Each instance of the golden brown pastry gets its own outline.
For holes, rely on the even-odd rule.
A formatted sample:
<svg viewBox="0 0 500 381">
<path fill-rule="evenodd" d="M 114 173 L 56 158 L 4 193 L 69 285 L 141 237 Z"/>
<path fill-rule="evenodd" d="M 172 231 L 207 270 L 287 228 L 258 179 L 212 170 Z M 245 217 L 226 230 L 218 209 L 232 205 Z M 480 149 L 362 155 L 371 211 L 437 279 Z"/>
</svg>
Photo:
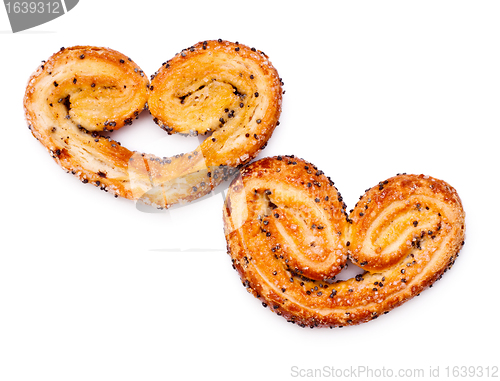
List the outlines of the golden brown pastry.
<svg viewBox="0 0 500 381">
<path fill-rule="evenodd" d="M 267 307 L 290 322 L 303 326 L 316 327 L 354 325 L 372 320 L 400 305 L 433 284 L 454 262 L 464 242 L 465 216 L 457 191 L 443 181 L 424 175 L 397 175 L 366 191 L 350 214 L 345 211 L 346 206 L 332 181 L 313 165 L 293 156 L 278 156 L 257 161 L 244 168 L 229 188 L 224 208 L 225 236 L 234 267 L 239 273 L 244 286 Z M 344 281 L 335 281 L 335 276 L 346 264 L 348 257 L 366 272 Z"/>
<path fill-rule="evenodd" d="M 162 209 L 179 202 L 191 201 L 208 193 L 238 167 L 248 162 L 264 148 L 278 122 L 281 109 L 281 80 L 265 54 L 249 47 L 218 40 L 203 42 L 182 51 L 160 69 L 150 86 L 147 76 L 131 59 L 114 50 L 88 46 L 78 46 L 62 49 L 42 64 L 29 80 L 24 99 L 25 113 L 31 132 L 49 151 L 57 163 L 86 183 L 90 183 L 115 195 L 144 202 Z M 194 135 L 198 133 L 211 134 L 198 148 L 191 152 L 162 157 L 128 150 L 105 134 L 131 123 L 149 103 L 154 120 L 168 131 Z"/>
<path fill-rule="evenodd" d="M 262 52 L 241 44 L 219 40 L 201 42 L 183 51 L 167 62 L 154 74 L 151 84 L 151 93 L 149 101 L 149 109 L 156 123 L 169 133 L 179 133 L 187 135 L 211 135 L 198 147 L 208 167 L 221 166 L 237 167 L 250 161 L 266 144 L 278 122 L 281 111 L 282 91 L 282 82 L 267 56 Z"/>
</svg>

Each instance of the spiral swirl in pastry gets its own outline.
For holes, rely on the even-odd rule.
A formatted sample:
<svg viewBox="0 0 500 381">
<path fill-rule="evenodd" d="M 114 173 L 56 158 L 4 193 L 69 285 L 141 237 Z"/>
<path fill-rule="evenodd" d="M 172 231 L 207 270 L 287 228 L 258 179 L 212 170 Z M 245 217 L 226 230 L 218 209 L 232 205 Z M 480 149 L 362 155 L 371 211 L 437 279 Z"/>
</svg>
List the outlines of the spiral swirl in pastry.
<svg viewBox="0 0 500 381">
<path fill-rule="evenodd" d="M 245 287 L 267 307 L 291 322 L 304 327 L 333 327 L 359 324 L 376 318 L 417 295 L 436 281 L 452 266 L 464 242 L 465 228 L 465 216 L 459 196 L 453 188 L 443 181 L 422 175 L 397 175 L 368 190 L 349 214 L 345 210 L 346 206 L 332 181 L 313 165 L 293 156 L 278 157 L 258 160 L 244 168 L 229 188 L 224 208 L 224 222 L 228 251 Z M 366 272 L 344 281 L 335 281 L 334 277 L 345 266 L 348 257 Z"/>
<path fill-rule="evenodd" d="M 264 148 L 278 122 L 281 111 L 281 80 L 265 54 L 242 45 L 219 40 L 200 43 L 184 50 L 163 66 L 155 75 L 150 86 L 147 76 L 131 59 L 114 50 L 88 46 L 78 46 L 62 49 L 42 64 L 29 80 L 24 99 L 25 113 L 31 132 L 48 150 L 59 165 L 79 178 L 85 183 L 91 183 L 118 196 L 140 201 L 163 209 L 177 203 L 191 201 L 208 193 L 238 168 L 252 159 Z M 131 123 L 148 104 L 154 120 L 170 133 L 211 135 L 194 151 L 169 157 L 161 157 L 129 150 L 102 133 L 115 130 Z"/>
<path fill-rule="evenodd" d="M 209 166 L 227 165 L 234 167 L 247 162 L 265 145 L 278 122 L 281 108 L 282 81 L 264 53 L 240 44 L 223 41 L 205 41 L 185 50 L 163 65 L 152 79 L 149 108 L 157 123 L 169 133 L 178 133 L 191 135 L 212 134 L 200 147 Z"/>
</svg>

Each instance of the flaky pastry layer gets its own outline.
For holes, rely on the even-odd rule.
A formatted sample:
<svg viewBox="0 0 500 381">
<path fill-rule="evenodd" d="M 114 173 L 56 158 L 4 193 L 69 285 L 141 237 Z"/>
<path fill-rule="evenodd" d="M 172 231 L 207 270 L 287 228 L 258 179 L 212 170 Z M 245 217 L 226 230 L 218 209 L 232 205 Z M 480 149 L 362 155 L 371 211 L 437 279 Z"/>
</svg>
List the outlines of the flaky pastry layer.
<svg viewBox="0 0 500 381">
<path fill-rule="evenodd" d="M 454 263 L 465 237 L 465 216 L 460 199 L 455 189 L 443 181 L 424 175 L 398 175 L 380 183 L 365 193 L 350 213 L 346 213 L 346 206 L 334 183 L 312 164 L 293 156 L 278 156 L 257 161 L 244 168 L 229 188 L 224 207 L 224 222 L 228 251 L 245 287 L 267 307 L 291 322 L 304 327 L 334 327 L 358 324 L 372 320 L 400 305 L 433 284 Z M 366 271 L 346 281 L 336 281 L 335 277 L 345 266 L 348 258 Z"/>
<path fill-rule="evenodd" d="M 42 63 L 29 80 L 24 99 L 26 119 L 33 134 L 48 150 L 57 163 L 85 183 L 90 183 L 117 196 L 140 201 L 163 209 L 177 203 L 191 201 L 208 193 L 238 168 L 253 159 L 266 144 L 278 122 L 281 111 L 281 80 L 265 54 L 240 44 L 219 40 L 202 42 L 182 51 L 162 66 L 150 82 L 138 65 L 125 55 L 111 49 L 88 46 L 77 46 L 61 50 Z M 172 156 L 160 157 L 127 149 L 111 138 L 109 133 L 133 122 L 143 110 L 148 108 L 154 120 L 170 133 L 209 135 L 202 144 L 193 151 Z"/>
</svg>

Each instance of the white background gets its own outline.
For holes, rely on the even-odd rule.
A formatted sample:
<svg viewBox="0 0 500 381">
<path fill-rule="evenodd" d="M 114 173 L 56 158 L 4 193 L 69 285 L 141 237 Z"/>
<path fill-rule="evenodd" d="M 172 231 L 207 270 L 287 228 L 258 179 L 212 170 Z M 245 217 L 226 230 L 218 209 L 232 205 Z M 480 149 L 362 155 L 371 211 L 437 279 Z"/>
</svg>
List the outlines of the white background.
<svg viewBox="0 0 500 381">
<path fill-rule="evenodd" d="M 12 35 L 4 9 L 0 9 L 1 72 L 1 183 L 0 324 L 0 380 L 184 380 L 205 379 L 236 380 L 295 380 L 293 369 L 369 367 L 376 369 L 424 369 L 440 367 L 441 379 L 446 375 L 446 366 L 499 366 L 498 282 L 499 248 L 499 163 L 498 142 L 500 122 L 500 3 L 493 1 L 362 1 L 340 2 L 314 1 L 150 1 L 130 2 L 83 0 L 71 11 L 55 21 Z M 131 57 L 150 76 L 172 55 L 199 41 L 219 38 L 238 41 L 268 53 L 285 84 L 281 124 L 260 157 L 289 153 L 310 160 L 334 180 L 350 210 L 364 190 L 399 172 L 427 174 L 447 181 L 459 191 L 467 214 L 467 238 L 456 265 L 431 289 L 380 319 L 360 326 L 332 330 L 300 328 L 271 313 L 244 290 L 225 250 L 221 213 L 223 200 L 221 194 L 170 212 L 148 213 L 139 210 L 132 201 L 117 199 L 64 173 L 31 135 L 24 120 L 22 100 L 27 79 L 38 65 L 61 47 L 81 44 L 111 47 Z M 199 144 L 195 138 L 168 137 L 144 113 L 137 122 L 112 136 L 128 148 L 165 156 L 185 152 Z"/>
</svg>

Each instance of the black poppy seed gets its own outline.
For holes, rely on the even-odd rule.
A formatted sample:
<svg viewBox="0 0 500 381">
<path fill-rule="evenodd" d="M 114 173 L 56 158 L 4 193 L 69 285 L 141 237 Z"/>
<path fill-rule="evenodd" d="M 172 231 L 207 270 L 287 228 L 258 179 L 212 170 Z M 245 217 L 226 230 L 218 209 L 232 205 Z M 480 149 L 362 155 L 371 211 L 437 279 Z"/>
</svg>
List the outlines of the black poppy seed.
<svg viewBox="0 0 500 381">
<path fill-rule="evenodd" d="M 93 89 L 95 87 L 95 83 L 92 83 L 91 86 Z"/>
<path fill-rule="evenodd" d="M 315 198 L 315 202 L 318 203 L 320 202 L 320 199 L 319 198 Z"/>
<path fill-rule="evenodd" d="M 413 221 L 413 226 L 416 227 L 417 227 L 418 223 L 418 221 Z"/>
<path fill-rule="evenodd" d="M 261 122 L 261 119 L 257 119 L 256 122 L 258 124 L 262 123 Z"/>
</svg>

